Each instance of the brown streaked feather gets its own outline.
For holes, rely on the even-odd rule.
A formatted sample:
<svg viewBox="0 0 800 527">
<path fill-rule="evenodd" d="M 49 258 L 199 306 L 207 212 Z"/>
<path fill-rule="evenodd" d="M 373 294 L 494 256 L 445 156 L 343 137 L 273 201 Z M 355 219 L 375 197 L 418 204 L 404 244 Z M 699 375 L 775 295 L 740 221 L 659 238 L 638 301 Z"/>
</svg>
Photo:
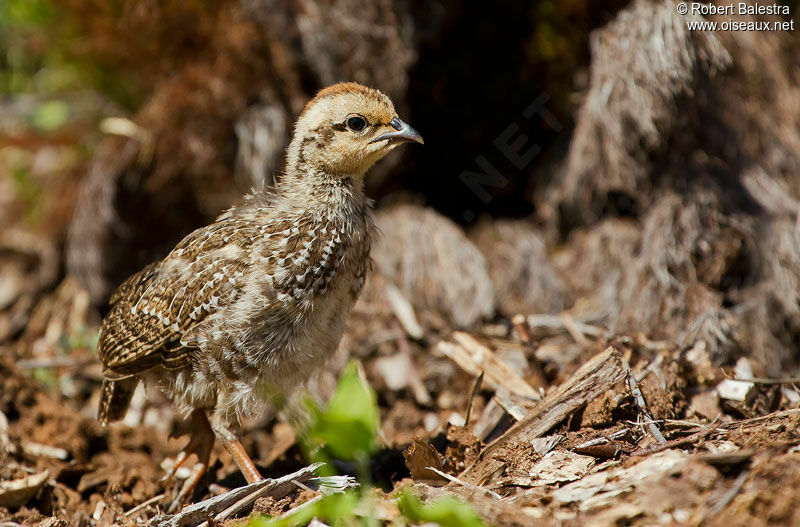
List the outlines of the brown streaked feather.
<svg viewBox="0 0 800 527">
<path fill-rule="evenodd" d="M 164 261 L 149 266 L 126 281 L 113 296 L 114 302 L 112 309 L 103 321 L 99 345 L 99 354 L 108 377 L 133 375 L 157 366 L 178 369 L 191 364 L 193 347 L 180 344 L 182 335 L 202 322 L 211 313 L 229 303 L 235 291 L 233 285 L 248 263 L 247 258 L 236 257 L 248 251 L 251 243 L 259 233 L 259 227 L 250 222 L 230 219 L 193 232 L 180 243 Z M 224 249 L 229 246 L 238 251 L 225 258 Z"/>
<path fill-rule="evenodd" d="M 137 291 L 141 292 L 151 278 L 158 267 L 158 263 L 154 262 L 146 266 L 140 271 L 132 275 L 121 284 L 113 293 L 109 300 L 109 304 L 113 305 L 118 301 L 126 297 L 136 295 Z"/>
<path fill-rule="evenodd" d="M 109 422 L 118 420 L 123 418 L 130 404 L 131 399 L 139 381 L 138 379 L 127 379 L 119 381 L 114 381 L 104 380 L 101 389 L 101 394 L 98 409 L 97 418 L 101 426 L 105 426 Z"/>
</svg>

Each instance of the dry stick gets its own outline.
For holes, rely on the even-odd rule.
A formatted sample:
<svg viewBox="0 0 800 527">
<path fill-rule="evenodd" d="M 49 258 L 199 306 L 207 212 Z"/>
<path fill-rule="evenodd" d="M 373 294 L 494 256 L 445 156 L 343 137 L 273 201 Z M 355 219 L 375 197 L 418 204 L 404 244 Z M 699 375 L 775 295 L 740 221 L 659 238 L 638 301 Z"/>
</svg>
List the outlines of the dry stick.
<svg viewBox="0 0 800 527">
<path fill-rule="evenodd" d="M 270 491 L 273 497 L 280 498 L 295 488 L 292 480 L 304 481 L 313 477 L 314 473 L 324 463 L 315 463 L 294 473 L 275 479 L 269 479 L 258 481 L 248 485 L 234 489 L 224 494 L 210 498 L 201 502 L 187 506 L 180 513 L 160 518 L 158 522 L 152 522 L 158 527 L 182 527 L 200 525 L 208 525 L 207 519 L 221 509 L 225 509 L 223 513 L 245 500 L 255 493 L 262 495 Z"/>
<path fill-rule="evenodd" d="M 712 423 L 709 427 L 701 431 L 686 437 L 672 440 L 648 447 L 635 450 L 629 455 L 634 456 L 644 456 L 660 452 L 672 448 L 689 444 L 691 444 L 704 439 L 719 428 L 719 424 Z"/>
<path fill-rule="evenodd" d="M 534 329 L 538 328 L 557 329 L 566 329 L 564 317 L 557 315 L 538 314 L 540 315 L 529 315 L 526 320 L 528 327 Z M 588 335 L 594 337 L 600 337 L 606 334 L 606 330 L 600 327 L 576 321 L 573 319 L 569 322 L 573 328 L 579 331 L 584 335 Z"/>
<path fill-rule="evenodd" d="M 623 428 L 605 436 L 592 439 L 573 447 L 573 450 L 581 449 L 604 444 L 608 443 L 612 440 L 618 439 L 624 436 L 630 430 Z"/>
<path fill-rule="evenodd" d="M 124 517 L 128 517 L 136 513 L 152 504 L 153 504 L 163 499 L 166 495 L 164 492 L 147 500 L 134 507 L 128 511 L 124 513 Z"/>
<path fill-rule="evenodd" d="M 479 391 L 481 387 L 485 372 L 482 371 L 476 380 L 473 386 L 468 403 L 465 420 L 464 427 L 465 429 L 469 426 L 472 408 L 474 399 Z"/>
<path fill-rule="evenodd" d="M 408 339 L 399 324 L 397 325 L 398 333 L 397 343 L 400 354 L 405 356 L 408 362 L 411 366 L 408 379 L 409 383 L 409 387 L 417 403 L 423 406 L 429 406 L 432 402 L 431 396 L 424 384 L 418 370 Z"/>
<path fill-rule="evenodd" d="M 266 486 L 246 496 L 245 496 L 218 514 L 213 519 L 215 524 L 223 521 L 232 515 L 238 512 L 254 502 L 262 496 L 268 493 L 271 493 L 277 488 L 272 486 Z M 208 527 L 209 522 L 208 520 L 199 524 L 198 527 Z M 284 483 L 284 485 L 293 483 L 298 484 L 293 480 Z"/>
<path fill-rule="evenodd" d="M 585 405 L 625 378 L 627 372 L 620 352 L 611 346 L 581 367 L 573 376 L 563 383 L 523 419 L 483 450 L 475 463 L 466 469 L 459 477 L 468 483 L 481 485 L 487 482 L 496 472 L 504 467 L 504 462 L 495 455 L 514 442 L 524 442 L 542 436 L 572 413 Z"/>
<path fill-rule="evenodd" d="M 458 485 L 474 491 L 478 491 L 487 494 L 496 499 L 501 500 L 504 498 L 492 490 L 483 487 L 477 486 L 466 482 L 458 478 L 433 467 L 426 467 L 426 469 L 431 471 L 448 480 Z"/>
<path fill-rule="evenodd" d="M 720 428 L 725 429 L 731 429 L 744 426 L 747 427 L 757 425 L 761 422 L 766 420 L 777 419 L 785 417 L 797 416 L 800 417 L 800 409 L 792 409 L 790 410 L 780 411 L 757 417 L 733 422 L 720 425 Z"/>
<path fill-rule="evenodd" d="M 793 378 L 735 378 L 734 380 L 745 382 L 749 382 L 757 384 L 795 384 L 800 383 L 800 378 Z"/>
<path fill-rule="evenodd" d="M 648 422 L 647 426 L 651 433 L 659 443 L 665 443 L 666 440 L 656 424 L 647 406 L 646 402 L 635 378 L 628 365 L 626 363 L 626 367 L 628 370 L 628 381 L 631 393 L 639 407 L 640 411 Z"/>
<path fill-rule="evenodd" d="M 736 496 L 740 491 L 749 476 L 750 472 L 749 470 L 744 470 L 737 478 L 731 488 L 722 495 L 717 503 L 712 508 L 713 512 L 718 513 L 724 509 Z"/>
<path fill-rule="evenodd" d="M 576 343 L 582 346 L 586 346 L 589 340 L 584 335 L 580 328 L 572 316 L 565 312 L 563 312 L 560 316 L 563 322 L 564 327 Z"/>
</svg>

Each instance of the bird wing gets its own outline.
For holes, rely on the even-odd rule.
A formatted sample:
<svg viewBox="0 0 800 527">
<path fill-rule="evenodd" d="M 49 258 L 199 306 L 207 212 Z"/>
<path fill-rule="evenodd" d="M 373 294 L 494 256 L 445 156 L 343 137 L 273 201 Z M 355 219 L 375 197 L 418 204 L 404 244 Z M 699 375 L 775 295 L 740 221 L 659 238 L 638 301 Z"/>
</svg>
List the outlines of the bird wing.
<svg viewBox="0 0 800 527">
<path fill-rule="evenodd" d="M 102 323 L 99 344 L 99 356 L 105 367 L 104 373 L 107 378 L 124 378 L 160 365 L 171 369 L 180 368 L 191 364 L 193 352 L 197 349 L 190 340 L 183 338 L 213 313 L 231 303 L 236 295 L 236 280 L 241 278 L 249 262 L 249 248 L 260 233 L 259 226 L 253 222 L 234 218 L 228 218 L 191 233 L 183 239 L 162 262 L 150 265 L 124 282 L 111 297 L 112 308 Z"/>
</svg>

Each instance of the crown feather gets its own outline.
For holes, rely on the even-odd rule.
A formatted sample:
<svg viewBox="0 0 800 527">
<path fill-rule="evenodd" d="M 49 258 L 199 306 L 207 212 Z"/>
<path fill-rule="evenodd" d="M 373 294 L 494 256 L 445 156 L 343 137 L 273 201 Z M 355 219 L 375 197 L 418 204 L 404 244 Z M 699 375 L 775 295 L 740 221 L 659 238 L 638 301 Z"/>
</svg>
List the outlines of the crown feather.
<svg viewBox="0 0 800 527">
<path fill-rule="evenodd" d="M 318 101 L 328 97 L 345 94 L 357 94 L 374 99 L 381 102 L 387 98 L 383 93 L 376 89 L 371 88 L 355 82 L 341 82 L 322 89 L 306 104 L 300 115 L 300 118 L 311 107 Z"/>
</svg>

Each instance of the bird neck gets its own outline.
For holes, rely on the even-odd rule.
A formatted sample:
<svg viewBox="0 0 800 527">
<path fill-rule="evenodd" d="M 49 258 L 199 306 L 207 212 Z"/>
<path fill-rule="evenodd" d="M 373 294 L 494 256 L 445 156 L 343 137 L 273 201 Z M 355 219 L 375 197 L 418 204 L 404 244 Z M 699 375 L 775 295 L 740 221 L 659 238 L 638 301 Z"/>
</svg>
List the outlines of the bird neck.
<svg viewBox="0 0 800 527">
<path fill-rule="evenodd" d="M 338 208 L 342 207 L 349 208 L 356 207 L 360 209 L 369 201 L 364 194 L 364 174 L 356 174 L 347 176 L 327 174 L 319 168 L 309 164 L 300 164 L 293 167 L 288 166 L 285 174 L 278 185 L 278 192 L 301 208 L 307 208 L 317 206 Z"/>
</svg>

